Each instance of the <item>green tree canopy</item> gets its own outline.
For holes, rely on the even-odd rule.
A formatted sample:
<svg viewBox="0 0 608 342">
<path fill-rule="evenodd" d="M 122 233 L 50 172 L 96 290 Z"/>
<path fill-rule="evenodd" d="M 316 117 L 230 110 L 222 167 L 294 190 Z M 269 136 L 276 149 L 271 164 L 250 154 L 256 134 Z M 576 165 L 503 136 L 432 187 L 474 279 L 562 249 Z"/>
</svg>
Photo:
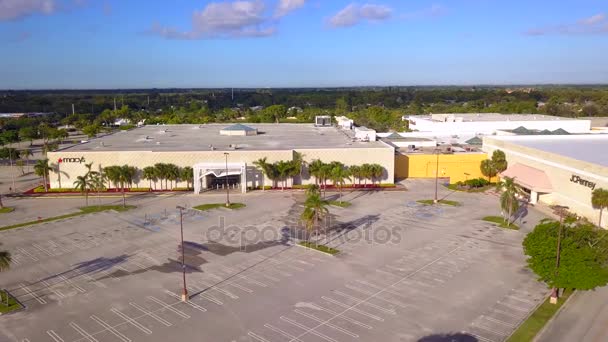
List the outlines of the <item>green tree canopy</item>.
<svg viewBox="0 0 608 342">
<path fill-rule="evenodd" d="M 559 266 L 556 273 L 557 242 L 560 223 L 552 220 L 544 220 L 530 233 L 526 237 L 523 242 L 524 252 L 528 257 L 528 267 L 534 271 L 539 277 L 543 281 L 551 287 L 560 288 L 573 288 L 581 290 L 587 290 L 606 285 L 608 281 L 608 241 L 605 237 L 608 232 L 596 230 L 592 224 L 564 224 L 561 242 L 561 254 Z"/>
</svg>

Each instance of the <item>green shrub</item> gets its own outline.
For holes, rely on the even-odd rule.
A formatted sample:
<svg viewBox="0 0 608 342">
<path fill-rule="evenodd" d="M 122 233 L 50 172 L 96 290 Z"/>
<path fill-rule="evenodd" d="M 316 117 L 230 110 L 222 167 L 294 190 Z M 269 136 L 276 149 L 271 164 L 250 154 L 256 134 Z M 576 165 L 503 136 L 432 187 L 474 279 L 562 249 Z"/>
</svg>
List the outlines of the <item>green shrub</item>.
<svg viewBox="0 0 608 342">
<path fill-rule="evenodd" d="M 193 191 L 193 188 L 183 187 L 176 187 L 171 190 L 173 191 Z"/>
<path fill-rule="evenodd" d="M 149 192 L 150 190 L 151 189 L 147 187 L 135 188 L 136 187 L 128 189 L 129 192 Z"/>
<path fill-rule="evenodd" d="M 489 181 L 483 178 L 475 178 L 477 179 L 472 179 L 466 180 L 463 184 L 472 188 L 480 188 L 489 185 Z"/>
<path fill-rule="evenodd" d="M 135 128 L 135 125 L 131 124 L 127 124 L 129 125 L 123 125 L 119 127 L 121 131 L 124 131 L 129 130 Z"/>
<path fill-rule="evenodd" d="M 298 243 L 300 244 L 299 245 L 325 253 L 331 255 L 335 255 L 339 253 L 340 251 L 336 249 L 324 245 L 320 245 L 312 242 L 306 241 L 302 241 Z"/>
</svg>

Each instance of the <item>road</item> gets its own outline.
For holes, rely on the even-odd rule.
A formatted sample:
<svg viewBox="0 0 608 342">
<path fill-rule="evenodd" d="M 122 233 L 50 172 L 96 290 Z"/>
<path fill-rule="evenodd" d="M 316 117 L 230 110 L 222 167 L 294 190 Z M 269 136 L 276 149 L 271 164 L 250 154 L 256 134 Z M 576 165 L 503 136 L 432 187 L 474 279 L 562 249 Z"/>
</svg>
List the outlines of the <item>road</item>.
<svg viewBox="0 0 608 342">
<path fill-rule="evenodd" d="M 583 291 L 576 293 L 541 335 L 537 339 L 538 342 L 573 341 L 598 342 L 608 341 L 608 287 L 604 287 L 593 291 Z"/>
</svg>

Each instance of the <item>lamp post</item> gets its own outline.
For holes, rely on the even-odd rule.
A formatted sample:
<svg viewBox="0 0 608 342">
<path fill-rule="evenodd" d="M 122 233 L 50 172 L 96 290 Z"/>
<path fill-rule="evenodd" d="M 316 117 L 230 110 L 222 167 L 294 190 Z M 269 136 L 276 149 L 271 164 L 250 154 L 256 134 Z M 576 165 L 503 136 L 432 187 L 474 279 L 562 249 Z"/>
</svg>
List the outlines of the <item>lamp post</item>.
<svg viewBox="0 0 608 342">
<path fill-rule="evenodd" d="M 226 207 L 230 207 L 229 193 L 228 178 L 228 158 L 229 154 L 228 152 L 224 152 L 225 158 L 225 175 L 226 195 L 226 201 L 225 205 Z"/>
<path fill-rule="evenodd" d="M 439 155 L 441 150 L 439 149 L 435 149 L 436 159 L 436 164 L 435 183 L 435 189 L 434 204 L 437 204 L 438 202 L 438 184 L 439 164 Z"/>
<path fill-rule="evenodd" d="M 563 226 L 563 222 L 566 211 L 570 207 L 561 205 L 554 207 L 560 218 L 558 231 L 557 246 L 556 256 L 555 275 L 556 280 L 559 272 L 560 257 L 561 251 L 561 241 Z M 557 287 L 553 287 L 552 292 L 550 298 L 550 303 L 557 304 L 558 297 L 559 293 L 559 289 Z"/>
<path fill-rule="evenodd" d="M 186 285 L 186 275 L 185 256 L 185 252 L 183 234 L 183 210 L 185 210 L 185 208 L 181 206 L 177 206 L 176 208 L 179 209 L 180 215 L 180 223 L 181 239 L 181 243 L 182 261 L 181 259 L 182 266 L 183 284 L 183 288 L 182 292 L 181 299 L 184 302 L 188 301 L 188 293 Z"/>
</svg>

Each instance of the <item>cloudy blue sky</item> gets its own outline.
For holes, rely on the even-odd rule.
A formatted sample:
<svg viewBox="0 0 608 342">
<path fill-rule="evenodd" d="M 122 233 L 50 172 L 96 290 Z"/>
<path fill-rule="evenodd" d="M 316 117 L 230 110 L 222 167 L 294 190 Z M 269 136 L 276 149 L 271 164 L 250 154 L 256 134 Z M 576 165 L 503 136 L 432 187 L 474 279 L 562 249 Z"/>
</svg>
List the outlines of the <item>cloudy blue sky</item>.
<svg viewBox="0 0 608 342">
<path fill-rule="evenodd" d="M 548 83 L 608 83 L 608 2 L 604 0 L 510 0 L 380 0 L 376 1 L 326 0 L 252 0 L 230 1 L 176 0 L 0 0 L 0 89 L 174 87 L 291 87 L 314 86 L 405 85 Z"/>
</svg>

